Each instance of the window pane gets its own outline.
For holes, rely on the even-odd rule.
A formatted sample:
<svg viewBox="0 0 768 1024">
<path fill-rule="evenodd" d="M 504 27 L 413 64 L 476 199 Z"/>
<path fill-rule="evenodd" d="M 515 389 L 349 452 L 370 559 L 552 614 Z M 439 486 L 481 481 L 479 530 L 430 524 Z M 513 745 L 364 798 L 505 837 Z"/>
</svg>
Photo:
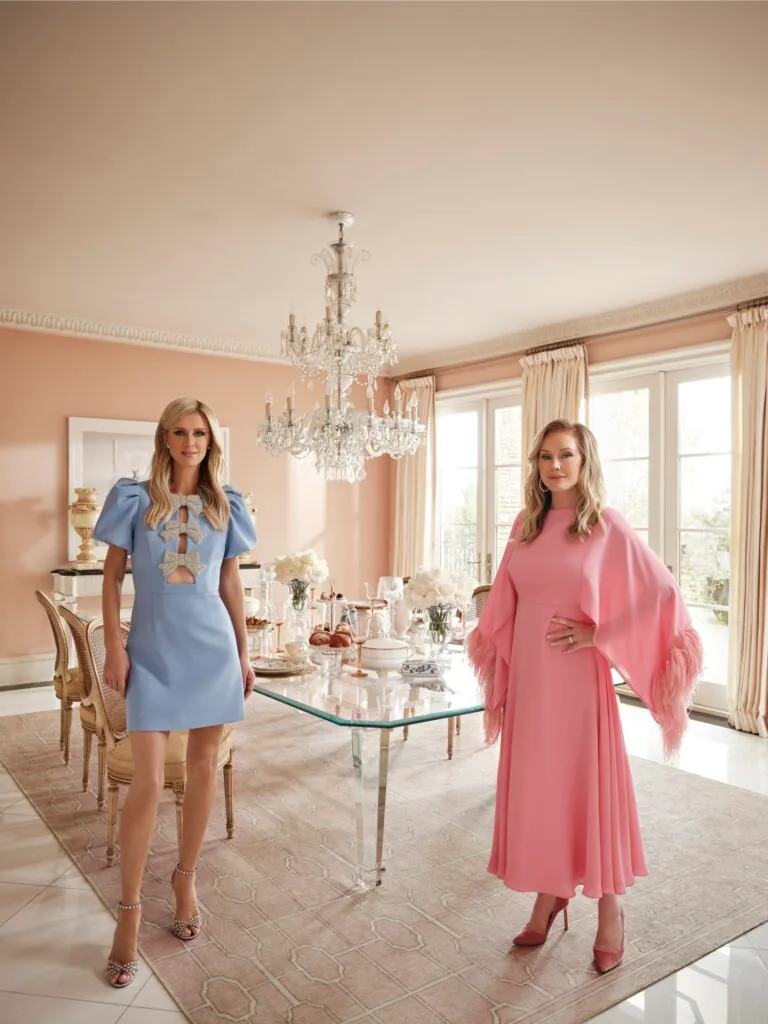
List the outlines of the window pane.
<svg viewBox="0 0 768 1024">
<path fill-rule="evenodd" d="M 729 546 L 729 534 L 725 531 L 679 531 L 680 581 L 685 600 L 708 605 L 727 605 L 730 579 Z M 723 622 L 727 623 L 727 612 L 723 612 Z"/>
<path fill-rule="evenodd" d="M 647 387 L 630 390 L 593 394 L 590 399 L 590 426 L 597 439 L 602 462 L 619 458 L 649 457 L 649 437 L 650 393 Z"/>
<path fill-rule="evenodd" d="M 495 547 L 493 563 L 493 574 L 494 577 L 507 545 L 511 533 L 512 523 L 508 524 L 497 524 L 495 532 Z"/>
<path fill-rule="evenodd" d="M 522 408 L 519 404 L 495 409 L 495 465 L 508 465 L 515 464 L 519 466 L 521 462 L 522 432 Z"/>
<path fill-rule="evenodd" d="M 728 612 L 693 606 L 690 610 L 692 623 L 701 636 L 704 656 L 703 678 L 710 682 L 727 686 L 728 672 L 729 644 Z"/>
<path fill-rule="evenodd" d="M 450 571 L 456 571 L 467 572 L 475 579 L 479 580 L 480 565 L 477 556 L 477 529 L 475 525 L 441 525 L 441 566 Z"/>
<path fill-rule="evenodd" d="M 680 526 L 684 527 L 729 529 L 731 510 L 731 455 L 692 455 L 679 458 L 680 472 L 679 484 L 680 496 Z"/>
<path fill-rule="evenodd" d="M 633 527 L 647 530 L 649 514 L 649 459 L 634 459 L 618 461 L 603 461 L 603 468 L 606 486 L 607 504 L 621 512 Z"/>
<path fill-rule="evenodd" d="M 678 384 L 679 422 L 679 435 L 678 450 L 680 454 L 721 452 L 731 452 L 731 380 L 729 376 L 702 379 Z"/>
<path fill-rule="evenodd" d="M 500 468 L 496 470 L 496 488 L 495 523 L 512 523 L 521 507 L 521 482 L 519 466 L 512 468 Z"/>
<path fill-rule="evenodd" d="M 479 417 L 477 411 L 469 410 L 460 412 L 441 414 L 437 421 L 437 449 L 441 471 L 449 470 L 459 467 L 472 467 L 478 464 L 478 443 Z"/>
<path fill-rule="evenodd" d="M 455 469 L 451 472 L 441 474 L 440 513 L 440 522 L 446 525 L 469 523 L 477 524 L 477 485 L 478 473 L 476 469 Z"/>
</svg>

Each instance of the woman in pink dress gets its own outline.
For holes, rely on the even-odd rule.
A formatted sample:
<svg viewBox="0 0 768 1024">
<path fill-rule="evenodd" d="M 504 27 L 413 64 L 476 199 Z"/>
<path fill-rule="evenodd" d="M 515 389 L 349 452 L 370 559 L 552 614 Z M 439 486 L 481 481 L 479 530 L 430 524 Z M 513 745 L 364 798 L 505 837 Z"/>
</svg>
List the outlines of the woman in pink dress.
<svg viewBox="0 0 768 1024">
<path fill-rule="evenodd" d="M 621 964 L 624 948 L 624 915 L 620 897 L 638 876 L 647 874 L 631 777 L 610 667 L 615 668 L 650 710 L 662 729 L 667 757 L 678 748 L 686 726 L 689 701 L 702 661 L 701 645 L 674 578 L 618 512 L 603 507 L 604 483 L 594 435 L 582 425 L 559 419 L 549 424 L 536 439 L 525 489 L 525 508 L 517 518 L 480 622 L 467 639 L 467 651 L 485 690 L 485 730 L 489 743 L 501 736 L 493 843 L 489 867 L 511 889 L 537 893 L 530 921 L 513 942 L 519 946 L 542 945 L 560 911 L 567 929 L 567 905 L 577 888 L 598 901 L 598 928 L 593 951 L 596 968 L 603 973 Z"/>
</svg>

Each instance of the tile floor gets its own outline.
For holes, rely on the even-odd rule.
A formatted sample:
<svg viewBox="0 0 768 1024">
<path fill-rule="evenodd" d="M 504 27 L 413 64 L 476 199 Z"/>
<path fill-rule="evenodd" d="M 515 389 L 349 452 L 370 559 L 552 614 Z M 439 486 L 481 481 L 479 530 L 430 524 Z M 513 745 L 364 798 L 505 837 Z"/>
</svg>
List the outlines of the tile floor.
<svg viewBox="0 0 768 1024">
<path fill-rule="evenodd" d="M 107 988 L 100 970 L 111 936 L 114 921 L 9 776 L 0 765 L 0 1024 L 15 1024 L 27 1020 L 45 1024 L 181 1024 L 186 1019 L 144 963 L 138 982 L 123 991 Z M 768 1024 L 768 924 L 594 1018 L 595 1024 Z M 681 769 L 768 795 L 768 743 L 715 725 L 692 722 L 678 763 Z M 621 711 L 629 753 L 661 761 L 661 747 L 657 729 L 644 710 L 624 704 Z M 56 699 L 47 688 L 0 692 L 0 715 L 58 709 Z M 12 972 L 3 948 L 14 948 Z"/>
</svg>

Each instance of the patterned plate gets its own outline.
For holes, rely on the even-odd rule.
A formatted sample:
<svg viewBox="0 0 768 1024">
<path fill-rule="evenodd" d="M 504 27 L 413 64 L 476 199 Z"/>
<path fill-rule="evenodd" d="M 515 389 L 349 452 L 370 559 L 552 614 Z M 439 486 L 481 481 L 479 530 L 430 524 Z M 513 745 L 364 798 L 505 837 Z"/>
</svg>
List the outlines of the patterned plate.
<svg viewBox="0 0 768 1024">
<path fill-rule="evenodd" d="M 251 662 L 255 674 L 263 676 L 289 676 L 309 674 L 316 672 L 316 666 L 304 660 L 275 657 L 256 657 Z"/>
</svg>

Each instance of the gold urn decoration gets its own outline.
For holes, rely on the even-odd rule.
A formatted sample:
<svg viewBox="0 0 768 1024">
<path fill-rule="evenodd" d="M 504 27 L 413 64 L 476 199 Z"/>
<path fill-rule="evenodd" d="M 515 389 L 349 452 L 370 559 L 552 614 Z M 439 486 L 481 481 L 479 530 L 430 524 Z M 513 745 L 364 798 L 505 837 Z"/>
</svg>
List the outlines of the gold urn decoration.
<svg viewBox="0 0 768 1024">
<path fill-rule="evenodd" d="M 89 565 L 98 565 L 93 540 L 93 532 L 101 510 L 101 505 L 97 497 L 99 493 L 98 488 L 76 487 L 75 492 L 78 500 L 69 505 L 69 516 L 71 525 L 81 539 L 80 550 L 73 564 L 81 567 Z"/>
</svg>

